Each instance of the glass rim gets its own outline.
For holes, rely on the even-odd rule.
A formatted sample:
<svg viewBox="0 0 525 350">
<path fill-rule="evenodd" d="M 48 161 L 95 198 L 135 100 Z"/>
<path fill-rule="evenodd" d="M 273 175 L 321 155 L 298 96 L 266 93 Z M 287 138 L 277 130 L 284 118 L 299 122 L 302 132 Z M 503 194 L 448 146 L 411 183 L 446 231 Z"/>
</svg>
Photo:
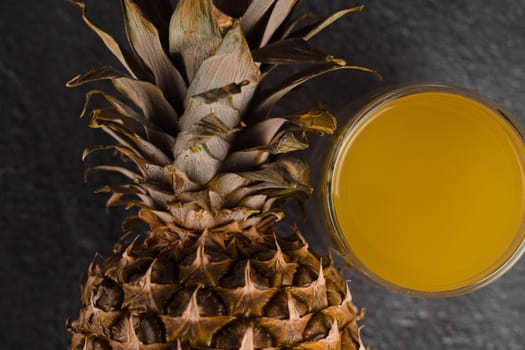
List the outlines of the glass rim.
<svg viewBox="0 0 525 350">
<path fill-rule="evenodd" d="M 427 92 L 441 92 L 454 94 L 471 99 L 489 108 L 499 116 L 512 130 L 523 147 L 525 147 L 525 132 L 516 120 L 503 108 L 492 100 L 467 89 L 448 85 L 423 83 L 404 86 L 393 89 L 374 98 L 350 118 L 339 132 L 331 148 L 323 175 L 321 189 L 322 204 L 330 233 L 330 237 L 336 251 L 346 262 L 349 266 L 377 284 L 389 290 L 411 296 L 430 298 L 440 298 L 457 296 L 469 293 L 484 287 L 497 279 L 509 270 L 520 258 L 525 252 L 525 212 L 523 215 L 521 224 L 516 234 L 515 241 L 522 235 L 515 249 L 511 250 L 506 258 L 502 255 L 503 262 L 500 263 L 496 260 L 485 276 L 461 287 L 436 291 L 426 291 L 408 288 L 393 283 L 381 277 L 370 269 L 356 257 L 349 245 L 345 242 L 335 214 L 332 197 L 332 190 L 335 166 L 342 149 L 354 130 L 374 111 L 385 104 L 405 96 Z M 525 152 L 520 152 L 520 158 L 525 167 Z"/>
</svg>

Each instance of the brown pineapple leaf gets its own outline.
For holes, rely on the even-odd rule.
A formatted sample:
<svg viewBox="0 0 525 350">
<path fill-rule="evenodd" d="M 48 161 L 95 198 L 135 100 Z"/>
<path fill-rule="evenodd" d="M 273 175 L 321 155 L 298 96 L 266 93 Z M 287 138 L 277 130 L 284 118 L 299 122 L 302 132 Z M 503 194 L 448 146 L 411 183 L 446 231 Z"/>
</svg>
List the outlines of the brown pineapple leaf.
<svg viewBox="0 0 525 350">
<path fill-rule="evenodd" d="M 116 186 L 112 186 L 106 185 L 98 188 L 93 192 L 98 193 L 109 193 L 111 192 L 125 195 L 129 195 L 146 194 L 145 190 L 141 187 L 134 184 L 125 184 L 123 185 Z"/>
<path fill-rule="evenodd" d="M 232 95 L 233 108 L 238 109 L 241 114 L 244 112 L 253 94 L 255 88 L 260 78 L 260 72 L 253 60 L 250 50 L 238 22 L 226 35 L 217 49 L 214 54 L 204 61 L 199 69 L 188 90 L 188 95 L 186 103 L 194 99 L 193 96 L 199 95 L 216 89 L 223 88 L 232 83 L 241 84 L 243 88 L 239 93 Z M 188 129 L 197 121 L 192 115 L 191 111 L 181 118 L 181 123 L 187 126 L 182 129 Z M 238 124 L 238 122 L 232 124 Z"/>
<path fill-rule="evenodd" d="M 282 158 L 274 162 L 264 164 L 263 169 L 259 170 L 239 173 L 240 175 L 256 183 L 248 187 L 251 192 L 258 191 L 273 197 L 288 195 L 299 191 L 309 195 L 313 191 L 309 185 L 307 165 L 302 161 L 294 158 Z"/>
<path fill-rule="evenodd" d="M 365 67 L 352 65 L 346 65 L 342 66 L 336 65 L 328 65 L 324 66 L 317 66 L 303 70 L 288 78 L 271 91 L 266 93 L 266 95 L 260 99 L 254 110 L 252 115 L 255 120 L 265 119 L 274 105 L 284 96 L 292 90 L 313 78 L 324 74 L 330 72 L 342 69 L 347 69 L 358 70 L 372 73 L 380 77 L 376 71 Z"/>
<path fill-rule="evenodd" d="M 127 138 L 131 140 L 136 147 L 144 158 L 158 165 L 164 166 L 170 164 L 171 164 L 172 159 L 161 150 L 155 145 L 145 140 L 139 136 L 134 134 L 128 133 L 123 133 Z"/>
<path fill-rule="evenodd" d="M 237 174 L 233 173 L 224 173 L 214 178 L 209 184 L 209 189 L 219 194 L 223 201 L 223 207 L 228 208 L 232 207 L 237 205 L 239 201 L 237 200 L 230 201 L 229 199 L 231 194 L 240 188 L 244 188 L 248 185 L 250 181 L 244 178 Z"/>
<path fill-rule="evenodd" d="M 145 18 L 140 7 L 132 0 L 122 0 L 124 17 L 124 21 L 126 25 L 126 31 L 131 45 L 136 53 L 149 68 L 154 76 L 156 84 L 163 92 L 172 105 L 182 112 L 182 107 L 181 102 L 186 93 L 186 84 L 180 73 L 174 66 L 164 50 L 162 46 L 157 28 L 149 21 Z"/>
<path fill-rule="evenodd" d="M 123 116 L 134 120 L 141 125 L 143 125 L 146 130 L 151 129 L 155 129 L 160 130 L 157 126 L 153 124 L 142 115 L 134 110 L 130 107 L 118 99 L 107 93 L 103 91 L 94 89 L 87 92 L 86 94 L 84 106 L 80 116 L 82 119 L 86 114 L 92 98 L 96 95 L 100 95 L 119 113 Z"/>
<path fill-rule="evenodd" d="M 162 91 L 155 85 L 145 82 L 122 77 L 118 79 L 113 79 L 113 84 L 118 91 L 134 103 L 138 107 L 142 110 L 147 119 L 164 130 L 168 134 L 175 136 L 178 130 L 178 124 L 177 126 L 178 117 L 177 113 L 166 99 Z"/>
<path fill-rule="evenodd" d="M 163 47 L 164 47 L 167 53 L 169 46 L 169 40 L 168 36 L 169 32 L 169 24 L 171 16 L 173 12 L 173 8 L 169 0 L 133 0 L 139 6 L 144 17 L 156 27 Z"/>
<path fill-rule="evenodd" d="M 131 128 L 114 123 L 112 119 L 108 118 L 111 109 L 107 110 L 96 110 L 93 112 L 92 123 L 97 123 L 102 129 L 108 133 L 121 144 L 133 149 L 134 149 L 146 159 L 151 161 L 156 164 L 163 165 L 167 165 L 171 163 L 171 158 L 154 144 L 146 140 L 142 133 L 137 133 L 138 130 L 134 130 Z"/>
<path fill-rule="evenodd" d="M 89 127 L 94 128 L 99 128 L 109 135 L 115 140 L 116 140 L 118 145 L 122 146 L 131 151 L 137 156 L 141 157 L 141 154 L 137 147 L 136 147 L 124 136 L 122 136 L 122 133 L 118 131 L 118 126 L 110 123 L 105 123 L 105 125 L 101 125 L 100 122 L 96 121 L 92 119 L 89 124 Z M 121 129 L 120 131 L 125 132 Z"/>
<path fill-rule="evenodd" d="M 96 171 L 107 171 L 116 172 L 121 174 L 134 181 L 137 179 L 141 179 L 141 175 L 127 168 L 111 165 L 97 165 L 99 166 L 95 166 L 87 168 L 85 172 L 85 176 L 87 177 L 91 172 Z"/>
<path fill-rule="evenodd" d="M 97 145 L 95 146 L 87 147 L 83 150 L 82 157 L 81 156 L 82 161 L 85 161 L 86 158 L 92 154 L 92 153 L 101 151 L 114 150 L 116 146 L 114 145 Z"/>
<path fill-rule="evenodd" d="M 305 139 L 301 140 L 297 139 L 294 133 L 288 130 L 284 130 L 277 134 L 267 147 L 263 147 L 263 149 L 270 153 L 275 155 L 287 153 L 302 150 L 308 148 L 308 144 Z"/>
<path fill-rule="evenodd" d="M 360 12 L 364 10 L 365 6 L 361 5 L 338 11 L 318 21 L 291 33 L 288 37 L 301 37 L 305 40 L 309 40 L 323 30 L 328 27 L 341 18 L 346 15 L 350 13 L 356 12 Z"/>
<path fill-rule="evenodd" d="M 243 32 L 249 35 L 252 30 L 255 26 L 264 16 L 268 10 L 273 4 L 276 0 L 253 0 L 248 7 L 241 18 L 240 22 Z"/>
<path fill-rule="evenodd" d="M 194 98 L 199 98 L 203 99 L 205 103 L 210 104 L 218 101 L 222 99 L 230 97 L 232 95 L 241 93 L 243 86 L 248 85 L 251 81 L 245 80 L 239 83 L 231 83 L 225 86 L 201 93 L 197 95 L 191 96 Z"/>
<path fill-rule="evenodd" d="M 222 161 L 227 154 L 229 146 L 228 142 L 218 136 L 200 136 L 196 138 L 192 133 L 180 132 L 175 148 L 175 158 L 174 165 L 185 173 L 190 180 L 202 184 L 206 184 L 216 174 L 220 167 Z"/>
<path fill-rule="evenodd" d="M 283 23 L 280 28 L 275 35 L 275 39 L 278 40 L 287 39 L 285 38 L 291 37 L 290 32 L 291 34 L 298 24 L 305 20 L 316 17 L 315 13 L 310 12 L 306 12 L 299 16 L 295 17 L 289 16 Z"/>
<path fill-rule="evenodd" d="M 107 108 L 99 109 L 94 109 L 91 113 L 90 127 L 95 127 L 110 126 L 115 125 L 119 128 L 131 133 L 138 135 L 141 137 L 145 138 L 144 128 L 133 120 L 122 114 L 116 109 L 112 107 Z"/>
<path fill-rule="evenodd" d="M 265 152 L 276 155 L 306 149 L 308 146 L 308 144 L 297 139 L 293 133 L 289 131 L 283 130 L 275 135 L 271 141 L 267 144 L 254 147 L 242 150 L 246 152 L 259 151 Z"/>
<path fill-rule="evenodd" d="M 241 31 L 240 27 L 237 23 L 226 35 L 214 54 L 202 63 L 188 90 L 188 97 L 186 103 L 186 110 L 180 121 L 181 128 L 185 133 L 178 138 L 174 151 L 176 166 L 187 174 L 192 181 L 202 184 L 207 183 L 216 174 L 220 167 L 223 159 L 227 156 L 229 147 L 229 139 L 212 136 L 204 140 L 200 137 L 196 140 L 191 133 L 202 119 L 212 114 L 218 117 L 223 124 L 230 128 L 237 127 L 240 123 L 242 114 L 250 102 L 260 77 L 259 71 L 253 60 L 248 46 Z M 210 103 L 198 95 L 223 88 L 233 82 L 243 86 L 239 93 L 231 94 Z M 214 147 L 207 147 L 211 142 L 215 143 Z"/>
<path fill-rule="evenodd" d="M 113 147 L 119 154 L 133 162 L 140 171 L 143 177 L 147 179 L 151 180 L 155 182 L 162 183 L 166 181 L 164 174 L 164 167 L 149 162 L 139 155 L 137 155 L 135 151 L 127 147 L 114 145 Z"/>
<path fill-rule="evenodd" d="M 192 81 L 195 74 L 204 60 L 212 54 L 220 43 L 222 38 L 219 27 L 213 16 L 213 4 L 211 0 L 180 0 L 171 18 L 170 25 L 169 51 L 172 56 L 182 61 L 188 81 Z"/>
<path fill-rule="evenodd" d="M 214 136 L 226 137 L 235 133 L 239 131 L 241 127 L 231 127 L 227 125 L 223 122 L 214 114 L 209 114 L 200 120 L 196 126 L 193 131 L 196 135 L 201 136 L 203 135 L 208 136 L 216 135 Z"/>
<path fill-rule="evenodd" d="M 231 153 L 225 161 L 223 167 L 225 170 L 235 172 L 248 171 L 266 162 L 269 157 L 269 153 L 264 151 L 248 151 L 240 150 Z"/>
<path fill-rule="evenodd" d="M 111 35 L 99 28 L 91 22 L 87 16 L 87 8 L 84 2 L 73 0 L 68 1 L 82 10 L 82 19 L 91 30 L 96 33 L 110 51 L 126 69 L 133 78 L 136 78 L 148 80 L 149 74 L 133 54 L 122 48 L 120 46 Z"/>
<path fill-rule="evenodd" d="M 66 83 L 66 87 L 76 87 L 88 83 L 101 80 L 111 80 L 116 89 L 143 111 L 145 117 L 169 133 L 175 135 L 178 128 L 177 124 L 178 116 L 176 112 L 166 99 L 162 91 L 156 86 L 148 82 L 137 80 L 125 75 L 112 67 L 102 64 L 98 64 L 86 73 L 76 76 Z"/>
<path fill-rule="evenodd" d="M 230 171 L 246 171 L 254 168 L 258 165 L 264 163 L 268 158 L 271 150 L 274 154 L 281 153 L 277 150 L 285 150 L 278 146 L 278 142 L 286 141 L 286 139 L 276 139 L 277 134 L 288 121 L 283 118 L 270 118 L 250 127 L 238 136 L 237 144 L 245 148 L 231 152 L 225 162 L 224 168 Z M 307 144 L 303 144 L 294 149 L 301 149 L 307 148 Z M 282 142 L 281 146 L 287 144 Z M 288 148 L 291 152 L 293 149 Z M 277 149 L 271 149 L 277 147 Z"/>
<path fill-rule="evenodd" d="M 319 109 L 314 109 L 304 112 L 300 113 L 296 113 L 281 117 L 286 119 L 290 123 L 294 124 L 301 129 L 307 131 L 316 132 L 322 134 L 333 134 L 337 126 L 337 121 L 335 116 L 326 110 L 317 108 Z"/>
<path fill-rule="evenodd" d="M 345 65 L 346 62 L 331 55 L 329 55 L 309 44 L 303 38 L 288 38 L 271 43 L 263 47 L 253 50 L 252 54 L 255 61 L 267 64 L 304 64 L 308 63 L 317 64 L 324 64 L 332 62 L 338 65 Z"/>
<path fill-rule="evenodd" d="M 90 90 L 86 95 L 86 99 L 83 110 L 81 114 L 81 117 L 85 115 L 91 99 L 94 95 L 100 95 L 104 97 L 109 104 L 125 118 L 132 120 L 139 124 L 144 130 L 147 137 L 147 140 L 158 146 L 161 149 L 167 154 L 171 152 L 173 144 L 175 143 L 175 138 L 166 133 L 160 128 L 147 119 L 142 115 L 118 99 L 109 94 L 99 90 Z"/>
<path fill-rule="evenodd" d="M 119 78 L 125 76 L 123 73 L 112 67 L 107 65 L 101 64 L 96 64 L 92 69 L 85 73 L 77 75 L 71 79 L 66 83 L 66 87 L 76 87 L 92 82 L 110 79 L 108 80 Z"/>
<path fill-rule="evenodd" d="M 270 154 L 276 155 L 307 149 L 309 144 L 304 140 L 298 140 L 292 131 L 284 130 L 279 132 L 267 143 L 233 152 L 229 155 L 225 162 L 225 168 L 231 171 L 239 171 L 252 169 L 261 164 L 262 164 L 268 160 Z"/>
<path fill-rule="evenodd" d="M 270 16 L 267 23 L 261 40 L 260 47 L 265 46 L 271 39 L 273 35 L 289 15 L 292 11 L 296 4 L 297 4 L 298 0 L 276 0 L 274 5 Z"/>
<path fill-rule="evenodd" d="M 286 126 L 291 130 L 297 130 L 309 132 L 315 132 L 321 134 L 333 134 L 336 128 L 337 124 L 335 116 L 324 109 L 317 108 L 308 111 L 289 114 L 278 117 L 273 117 L 262 121 L 248 128 L 238 136 L 237 144 L 247 148 L 269 144 L 276 134 Z M 235 156 L 235 152 L 232 152 L 229 157 Z"/>
<path fill-rule="evenodd" d="M 237 144 L 241 145 L 244 147 L 251 147 L 268 144 L 287 121 L 285 118 L 270 118 L 247 128 L 243 133 L 238 136 Z"/>
</svg>

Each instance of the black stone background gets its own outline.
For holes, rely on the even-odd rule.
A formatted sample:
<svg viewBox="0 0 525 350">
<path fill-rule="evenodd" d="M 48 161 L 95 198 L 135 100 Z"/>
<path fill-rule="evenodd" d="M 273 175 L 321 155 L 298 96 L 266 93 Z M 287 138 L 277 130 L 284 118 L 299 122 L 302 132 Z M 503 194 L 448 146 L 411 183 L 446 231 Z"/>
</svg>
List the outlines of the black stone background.
<svg viewBox="0 0 525 350">
<path fill-rule="evenodd" d="M 106 137 L 86 127 L 87 121 L 78 119 L 84 97 L 82 89 L 68 90 L 63 85 L 67 79 L 101 61 L 114 62 L 96 37 L 81 22 L 78 10 L 62 0 L 30 1 L 1 0 L 0 5 L 0 317 L 0 349 L 65 349 L 70 339 L 63 326 L 66 318 L 77 314 L 80 276 L 96 251 L 107 254 L 120 233 L 119 224 L 124 213 L 118 209 L 105 216 L 103 207 L 104 196 L 91 194 L 96 187 L 118 177 L 98 173 L 87 185 L 82 182 L 83 165 L 80 158 L 83 147 L 106 141 Z M 342 72 L 323 77 L 288 99 L 278 111 L 319 101 L 334 111 L 342 110 L 347 104 L 385 86 L 416 82 L 438 82 L 466 87 L 490 97 L 505 107 L 525 125 L 525 41 L 525 0 L 432 0 L 390 1 L 368 0 L 366 12 L 349 16 L 315 40 L 321 47 L 356 64 L 367 65 L 380 71 L 385 78 L 381 84 L 365 73 Z M 525 261 L 521 261 L 510 272 L 490 286 L 466 296 L 447 299 L 419 299 L 392 293 L 374 285 L 350 271 L 346 273 L 351 282 L 355 303 L 368 308 L 363 337 L 372 349 L 525 349 Z M 289 205 L 290 221 L 296 221 L 314 247 L 326 252 L 328 239 L 321 227 L 322 217 L 315 197 L 306 204 L 306 218 L 296 205 Z M 89 10 L 94 20 L 112 32 L 121 34 L 117 1 L 99 1 Z M 306 0 L 302 8 L 324 13 L 359 3 L 355 1 L 324 1 Z M 313 170 L 314 182 L 318 183 L 320 166 L 327 148 L 313 137 L 314 151 L 307 157 L 316 162 Z"/>
</svg>

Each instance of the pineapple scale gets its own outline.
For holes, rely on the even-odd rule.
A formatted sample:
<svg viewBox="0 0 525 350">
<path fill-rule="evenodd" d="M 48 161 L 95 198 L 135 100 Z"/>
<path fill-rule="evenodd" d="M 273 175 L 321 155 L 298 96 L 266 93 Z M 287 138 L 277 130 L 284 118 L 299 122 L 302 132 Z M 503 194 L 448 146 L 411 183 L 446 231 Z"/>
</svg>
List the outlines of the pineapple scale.
<svg viewBox="0 0 525 350">
<path fill-rule="evenodd" d="M 71 350 L 216 349 L 363 349 L 357 324 L 363 315 L 353 304 L 350 292 L 331 260 L 317 257 L 300 236 L 279 239 L 275 233 L 259 233 L 253 227 L 247 232 L 242 230 L 218 233 L 205 232 L 199 237 L 189 238 L 183 242 L 176 238 L 170 244 L 160 243 L 152 232 L 146 238 L 139 238 L 127 245 L 121 243 L 116 246 L 114 255 L 100 261 L 94 259 L 88 271 L 88 276 L 82 287 L 82 307 L 79 318 L 67 325 L 74 334 Z"/>
</svg>

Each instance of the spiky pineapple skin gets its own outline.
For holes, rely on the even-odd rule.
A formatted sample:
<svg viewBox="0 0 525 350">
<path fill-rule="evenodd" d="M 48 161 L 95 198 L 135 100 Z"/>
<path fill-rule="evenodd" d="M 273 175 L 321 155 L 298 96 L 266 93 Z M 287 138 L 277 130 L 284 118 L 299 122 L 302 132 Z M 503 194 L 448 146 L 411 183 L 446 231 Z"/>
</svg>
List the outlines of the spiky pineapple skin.
<svg viewBox="0 0 525 350">
<path fill-rule="evenodd" d="M 310 250 L 306 242 L 298 235 L 285 239 L 279 238 L 274 232 L 262 233 L 253 228 L 247 230 L 237 229 L 220 232 L 205 232 L 199 236 L 187 236 L 181 239 L 172 234 L 151 233 L 144 239 L 137 239 L 129 245 L 117 244 L 113 255 L 99 262 L 93 260 L 82 288 L 82 308 L 78 320 L 70 323 L 69 328 L 74 334 L 71 350 L 198 349 L 360 349 L 361 343 L 357 323 L 364 314 L 353 305 L 350 293 L 340 274 L 330 258 L 320 258 Z"/>
</svg>

